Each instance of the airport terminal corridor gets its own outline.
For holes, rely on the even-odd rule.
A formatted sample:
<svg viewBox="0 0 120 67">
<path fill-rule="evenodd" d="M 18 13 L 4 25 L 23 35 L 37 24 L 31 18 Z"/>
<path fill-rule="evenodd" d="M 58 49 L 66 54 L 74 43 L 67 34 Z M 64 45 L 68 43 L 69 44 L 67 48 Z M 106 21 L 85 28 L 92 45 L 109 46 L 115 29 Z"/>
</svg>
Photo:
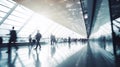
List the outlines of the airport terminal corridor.
<svg viewBox="0 0 120 67">
<path fill-rule="evenodd" d="M 120 67 L 120 0 L 0 0 L 0 67 Z"/>
</svg>

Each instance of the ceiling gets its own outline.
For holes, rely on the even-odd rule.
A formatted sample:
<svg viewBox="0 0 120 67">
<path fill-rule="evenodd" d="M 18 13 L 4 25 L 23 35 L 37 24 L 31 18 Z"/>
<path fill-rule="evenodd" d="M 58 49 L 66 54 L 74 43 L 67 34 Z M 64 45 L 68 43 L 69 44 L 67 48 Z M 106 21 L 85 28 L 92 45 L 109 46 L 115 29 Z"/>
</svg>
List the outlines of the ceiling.
<svg viewBox="0 0 120 67">
<path fill-rule="evenodd" d="M 85 24 L 83 17 L 83 15 L 81 7 L 80 0 L 13 0 L 16 2 L 34 11 L 35 12 L 40 13 L 38 14 L 43 15 L 56 22 L 66 27 L 75 32 L 76 32 L 85 37 L 87 37 L 86 29 Z"/>
</svg>

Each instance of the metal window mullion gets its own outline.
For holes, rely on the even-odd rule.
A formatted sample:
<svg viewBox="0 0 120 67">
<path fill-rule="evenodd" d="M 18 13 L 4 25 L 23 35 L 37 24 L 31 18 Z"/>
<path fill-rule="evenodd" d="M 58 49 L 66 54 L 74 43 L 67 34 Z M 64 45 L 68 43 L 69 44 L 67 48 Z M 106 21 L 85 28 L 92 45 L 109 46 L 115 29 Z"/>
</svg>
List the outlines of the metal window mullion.
<svg viewBox="0 0 120 67">
<path fill-rule="evenodd" d="M 4 18 L 2 17 L 0 16 L 0 18 Z"/>
<path fill-rule="evenodd" d="M 9 16 L 15 9 L 18 5 L 19 4 L 15 4 L 15 7 L 14 5 L 12 9 L 11 7 L 11 9 L 7 14 L 2 20 L 0 23 L 0 26 Z"/>
<path fill-rule="evenodd" d="M 11 9 L 11 8 L 2 4 L 0 4 L 1 6 Z"/>
<path fill-rule="evenodd" d="M 2 30 L 8 30 L 8 31 L 12 29 L 10 29 L 0 28 Z"/>
<path fill-rule="evenodd" d="M 113 25 L 119 29 L 120 27 L 114 24 Z"/>
<path fill-rule="evenodd" d="M 12 16 L 17 17 L 22 19 L 26 19 L 25 18 L 18 16 L 14 14 L 11 14 Z"/>
<path fill-rule="evenodd" d="M 26 15 L 28 16 L 30 15 L 23 12 L 16 10 L 15 11 L 22 14 L 26 16 Z"/>
<path fill-rule="evenodd" d="M 7 12 L 0 10 L 0 12 L 7 13 Z"/>
<path fill-rule="evenodd" d="M 8 18 L 7 20 L 10 20 L 16 22 L 21 23 L 23 22 L 19 21 Z"/>
<path fill-rule="evenodd" d="M 85 26 L 86 28 L 87 35 L 88 37 L 87 25 L 88 27 L 86 19 L 84 18 L 85 14 L 87 14 L 85 11 L 84 2 L 83 4 L 82 0 L 80 0 L 80 2 L 82 13 L 84 21 Z"/>
<path fill-rule="evenodd" d="M 112 14 L 112 10 L 111 6 L 112 8 L 111 1 L 109 0 L 108 1 L 109 5 L 108 3 L 109 8 L 110 20 L 111 25 L 111 29 L 112 33 L 111 31 L 112 37 L 113 46 L 113 50 L 114 54 L 113 52 L 115 59 L 114 63 L 115 62 L 116 63 L 115 66 L 116 67 L 117 63 L 117 51 L 116 53 L 117 49 L 116 50 L 117 46 L 116 48 L 116 43 L 115 40 L 116 40 L 115 36 L 116 38 L 113 26 L 113 19 Z"/>
<path fill-rule="evenodd" d="M 120 21 L 116 20 L 113 21 L 116 21 L 119 25 L 120 23 Z"/>
<path fill-rule="evenodd" d="M 4 23 L 5 25 L 9 25 L 13 26 L 13 24 Z M 15 25 L 15 26 L 20 27 L 19 25 Z"/>
<path fill-rule="evenodd" d="M 8 0 L 7 1 L 13 4 L 15 4 L 15 2 Z"/>
</svg>

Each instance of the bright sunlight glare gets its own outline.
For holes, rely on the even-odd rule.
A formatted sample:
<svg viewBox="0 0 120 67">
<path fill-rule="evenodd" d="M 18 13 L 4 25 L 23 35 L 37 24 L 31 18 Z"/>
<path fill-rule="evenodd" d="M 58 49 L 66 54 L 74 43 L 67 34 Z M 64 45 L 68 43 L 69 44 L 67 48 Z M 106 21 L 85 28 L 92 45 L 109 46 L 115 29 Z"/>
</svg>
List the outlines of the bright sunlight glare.
<svg viewBox="0 0 120 67">
<path fill-rule="evenodd" d="M 37 31 L 38 30 L 39 30 L 41 34 L 42 34 L 44 38 L 48 38 L 51 34 L 55 35 L 57 37 L 66 37 L 70 36 L 73 37 L 77 37 L 75 38 L 80 37 L 78 38 L 83 37 L 77 33 L 76 33 L 65 27 L 53 21 L 42 15 L 40 15 L 36 13 L 35 13 L 29 21 L 24 28 L 24 30 L 23 28 L 19 34 L 19 35 L 23 37 L 23 36 L 26 37 L 27 35 L 27 38 L 29 34 L 32 34 L 32 36 L 36 36 L 35 35 Z M 24 35 L 23 33 L 24 31 Z"/>
</svg>

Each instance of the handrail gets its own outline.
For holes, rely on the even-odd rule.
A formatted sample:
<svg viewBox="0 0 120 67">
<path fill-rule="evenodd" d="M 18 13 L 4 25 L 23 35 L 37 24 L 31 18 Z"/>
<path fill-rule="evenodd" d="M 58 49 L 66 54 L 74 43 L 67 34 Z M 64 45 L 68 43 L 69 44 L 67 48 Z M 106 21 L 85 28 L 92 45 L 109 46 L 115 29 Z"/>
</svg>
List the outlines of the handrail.
<svg viewBox="0 0 120 67">
<path fill-rule="evenodd" d="M 29 37 L 17 37 L 17 42 L 20 43 L 29 42 Z M 8 43 L 9 39 L 9 36 L 1 36 L 3 39 L 3 43 Z M 49 42 L 49 38 L 41 38 L 41 42 Z M 34 39 L 34 38 L 33 37 L 33 39 Z"/>
</svg>

